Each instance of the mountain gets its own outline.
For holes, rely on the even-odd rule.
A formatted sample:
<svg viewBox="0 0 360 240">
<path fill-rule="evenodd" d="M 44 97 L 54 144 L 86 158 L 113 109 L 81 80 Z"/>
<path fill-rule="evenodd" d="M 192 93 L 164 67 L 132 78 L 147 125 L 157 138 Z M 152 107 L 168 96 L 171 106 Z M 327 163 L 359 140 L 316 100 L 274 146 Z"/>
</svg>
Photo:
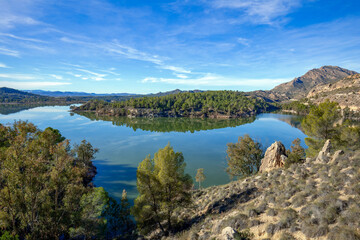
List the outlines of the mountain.
<svg viewBox="0 0 360 240">
<path fill-rule="evenodd" d="M 73 92 L 65 91 L 67 92 L 58 91 L 54 91 L 36 90 L 23 90 L 26 92 L 44 96 L 57 97 L 90 97 L 109 96 L 134 96 L 139 94 L 122 93 L 118 93 L 100 94 L 93 93 L 79 92 Z"/>
<path fill-rule="evenodd" d="M 323 66 L 323 67 L 311 70 L 304 74 L 303 76 L 295 78 L 295 79 L 289 82 L 281 84 L 272 89 L 271 92 L 279 95 L 286 98 L 290 99 L 294 98 L 298 99 L 301 98 L 306 97 L 310 90 L 316 86 L 323 84 L 328 84 L 333 83 L 346 77 L 352 75 L 357 74 L 357 72 L 349 70 L 336 66 Z"/>
<path fill-rule="evenodd" d="M 309 98 L 311 102 L 320 103 L 328 99 L 328 100 L 338 102 L 341 108 L 349 107 L 351 110 L 358 111 L 360 110 L 360 74 L 356 74 L 344 78 L 334 83 L 321 84 L 316 86 L 307 94 L 307 98 Z"/>
<path fill-rule="evenodd" d="M 14 102 L 18 103 L 43 102 L 49 101 L 52 99 L 49 97 L 43 96 L 26 92 L 17 90 L 15 89 L 3 87 L 4 88 L 0 88 L 0 102 L 3 103 L 10 103 Z"/>
</svg>

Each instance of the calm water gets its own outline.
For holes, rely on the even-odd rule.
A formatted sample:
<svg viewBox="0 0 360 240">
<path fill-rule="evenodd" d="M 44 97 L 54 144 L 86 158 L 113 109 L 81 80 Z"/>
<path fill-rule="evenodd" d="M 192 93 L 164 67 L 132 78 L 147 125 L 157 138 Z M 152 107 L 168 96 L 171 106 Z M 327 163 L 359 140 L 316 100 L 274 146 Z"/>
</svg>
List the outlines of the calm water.
<svg viewBox="0 0 360 240">
<path fill-rule="evenodd" d="M 113 196 L 120 197 L 123 189 L 127 190 L 130 198 L 134 198 L 137 194 L 136 187 L 136 169 L 139 163 L 149 154 L 153 155 L 156 151 L 170 143 L 176 151 L 182 151 L 187 165 L 186 171 L 194 177 L 198 168 L 204 168 L 206 179 L 203 185 L 208 186 L 222 184 L 229 182 L 229 176 L 225 173 L 226 163 L 226 144 L 230 142 L 236 142 L 239 136 L 246 134 L 261 142 L 265 149 L 275 141 L 282 141 L 287 148 L 291 145 L 292 140 L 296 138 L 303 140 L 306 136 L 298 129 L 298 117 L 289 115 L 271 114 L 261 114 L 255 118 L 227 120 L 175 119 L 162 118 L 158 119 L 141 119 L 113 118 L 109 117 L 99 118 L 92 114 L 79 115 L 70 113 L 68 106 L 48 106 L 35 108 L 5 115 L 0 115 L 0 123 L 4 124 L 11 123 L 15 120 L 27 120 L 37 125 L 41 130 L 49 126 L 60 130 L 63 136 L 70 139 L 72 143 L 80 143 L 84 138 L 101 151 L 96 156 L 95 164 L 99 170 L 95 180 L 95 185 L 104 187 Z"/>
</svg>

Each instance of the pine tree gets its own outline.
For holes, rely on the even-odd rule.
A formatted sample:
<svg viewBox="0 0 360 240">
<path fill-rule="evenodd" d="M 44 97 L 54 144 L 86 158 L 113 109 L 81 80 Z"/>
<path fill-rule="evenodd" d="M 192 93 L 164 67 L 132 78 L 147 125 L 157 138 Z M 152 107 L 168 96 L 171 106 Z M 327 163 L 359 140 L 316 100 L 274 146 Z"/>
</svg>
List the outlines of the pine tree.
<svg viewBox="0 0 360 240">
<path fill-rule="evenodd" d="M 190 176 L 184 172 L 185 166 L 183 155 L 181 152 L 175 152 L 169 143 L 165 148 L 161 149 L 155 154 L 152 160 L 149 155 L 140 163 L 137 172 L 137 188 L 139 192 L 139 196 L 135 199 L 135 203 L 132 211 L 141 232 L 146 233 L 157 227 L 166 235 L 171 232 L 175 221 L 173 214 L 175 209 L 179 207 L 187 207 L 191 202 L 191 196 L 190 192 L 192 185 L 192 180 Z"/>
<path fill-rule="evenodd" d="M 201 182 L 203 182 L 206 178 L 204 173 L 204 169 L 203 168 L 199 168 L 198 170 L 197 168 L 197 173 L 195 177 L 197 183 L 198 181 L 199 185 L 199 190 L 201 187 Z"/>
<path fill-rule="evenodd" d="M 226 170 L 231 177 L 242 177 L 250 175 L 255 173 L 259 170 L 263 153 L 261 149 L 261 144 L 253 140 L 247 133 L 244 137 L 239 137 L 238 142 L 236 143 L 229 143 L 227 150 L 227 159 L 228 167 Z"/>
</svg>

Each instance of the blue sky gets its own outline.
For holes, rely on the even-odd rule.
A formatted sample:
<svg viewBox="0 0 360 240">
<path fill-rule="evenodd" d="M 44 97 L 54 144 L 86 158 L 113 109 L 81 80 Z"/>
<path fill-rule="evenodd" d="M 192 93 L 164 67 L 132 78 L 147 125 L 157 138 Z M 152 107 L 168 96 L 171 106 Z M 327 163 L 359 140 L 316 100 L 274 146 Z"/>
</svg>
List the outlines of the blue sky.
<svg viewBox="0 0 360 240">
<path fill-rule="evenodd" d="M 107 0 L 0 0 L 0 85 L 20 89 L 35 89 L 108 93 L 117 92 L 146 93 L 172 90 L 178 88 L 184 90 L 196 89 L 211 90 L 227 89 L 244 91 L 262 89 L 270 89 L 278 84 L 292 79 L 303 74 L 310 69 L 326 65 L 336 65 L 360 72 L 360 0 L 187 0 L 177 1 L 153 0 Z"/>
</svg>

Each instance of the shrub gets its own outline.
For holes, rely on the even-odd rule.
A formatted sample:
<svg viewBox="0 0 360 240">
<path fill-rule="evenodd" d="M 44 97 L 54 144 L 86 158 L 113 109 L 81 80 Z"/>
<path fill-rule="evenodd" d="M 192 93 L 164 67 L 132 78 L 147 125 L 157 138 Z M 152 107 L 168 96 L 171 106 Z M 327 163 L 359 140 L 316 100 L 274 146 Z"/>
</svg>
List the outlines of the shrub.
<svg viewBox="0 0 360 240">
<path fill-rule="evenodd" d="M 323 224 L 324 225 L 316 225 L 303 223 L 301 227 L 301 231 L 307 236 L 305 237 L 312 238 L 317 238 L 326 235 L 329 231 L 329 230 L 328 226 Z"/>
<path fill-rule="evenodd" d="M 276 216 L 278 214 L 276 210 L 272 208 L 269 208 L 266 213 L 268 216 Z"/>
<path fill-rule="evenodd" d="M 249 240 L 253 239 L 254 235 L 254 234 L 249 231 L 251 230 L 246 229 L 248 230 L 240 231 L 236 232 L 234 238 L 237 240 Z"/>
<path fill-rule="evenodd" d="M 280 236 L 279 240 L 296 240 L 293 235 L 287 232 L 283 232 Z"/>
<path fill-rule="evenodd" d="M 341 239 L 352 240 L 360 240 L 360 236 L 358 233 L 351 229 L 345 226 L 337 226 L 333 228 L 328 235 L 328 240 L 337 240 Z"/>
<path fill-rule="evenodd" d="M 282 211 L 281 211 L 279 215 L 280 219 L 278 223 L 278 225 L 281 229 L 286 228 L 288 228 L 295 223 L 296 218 L 297 220 L 298 215 L 296 211 L 291 208 L 289 208 Z"/>
</svg>

